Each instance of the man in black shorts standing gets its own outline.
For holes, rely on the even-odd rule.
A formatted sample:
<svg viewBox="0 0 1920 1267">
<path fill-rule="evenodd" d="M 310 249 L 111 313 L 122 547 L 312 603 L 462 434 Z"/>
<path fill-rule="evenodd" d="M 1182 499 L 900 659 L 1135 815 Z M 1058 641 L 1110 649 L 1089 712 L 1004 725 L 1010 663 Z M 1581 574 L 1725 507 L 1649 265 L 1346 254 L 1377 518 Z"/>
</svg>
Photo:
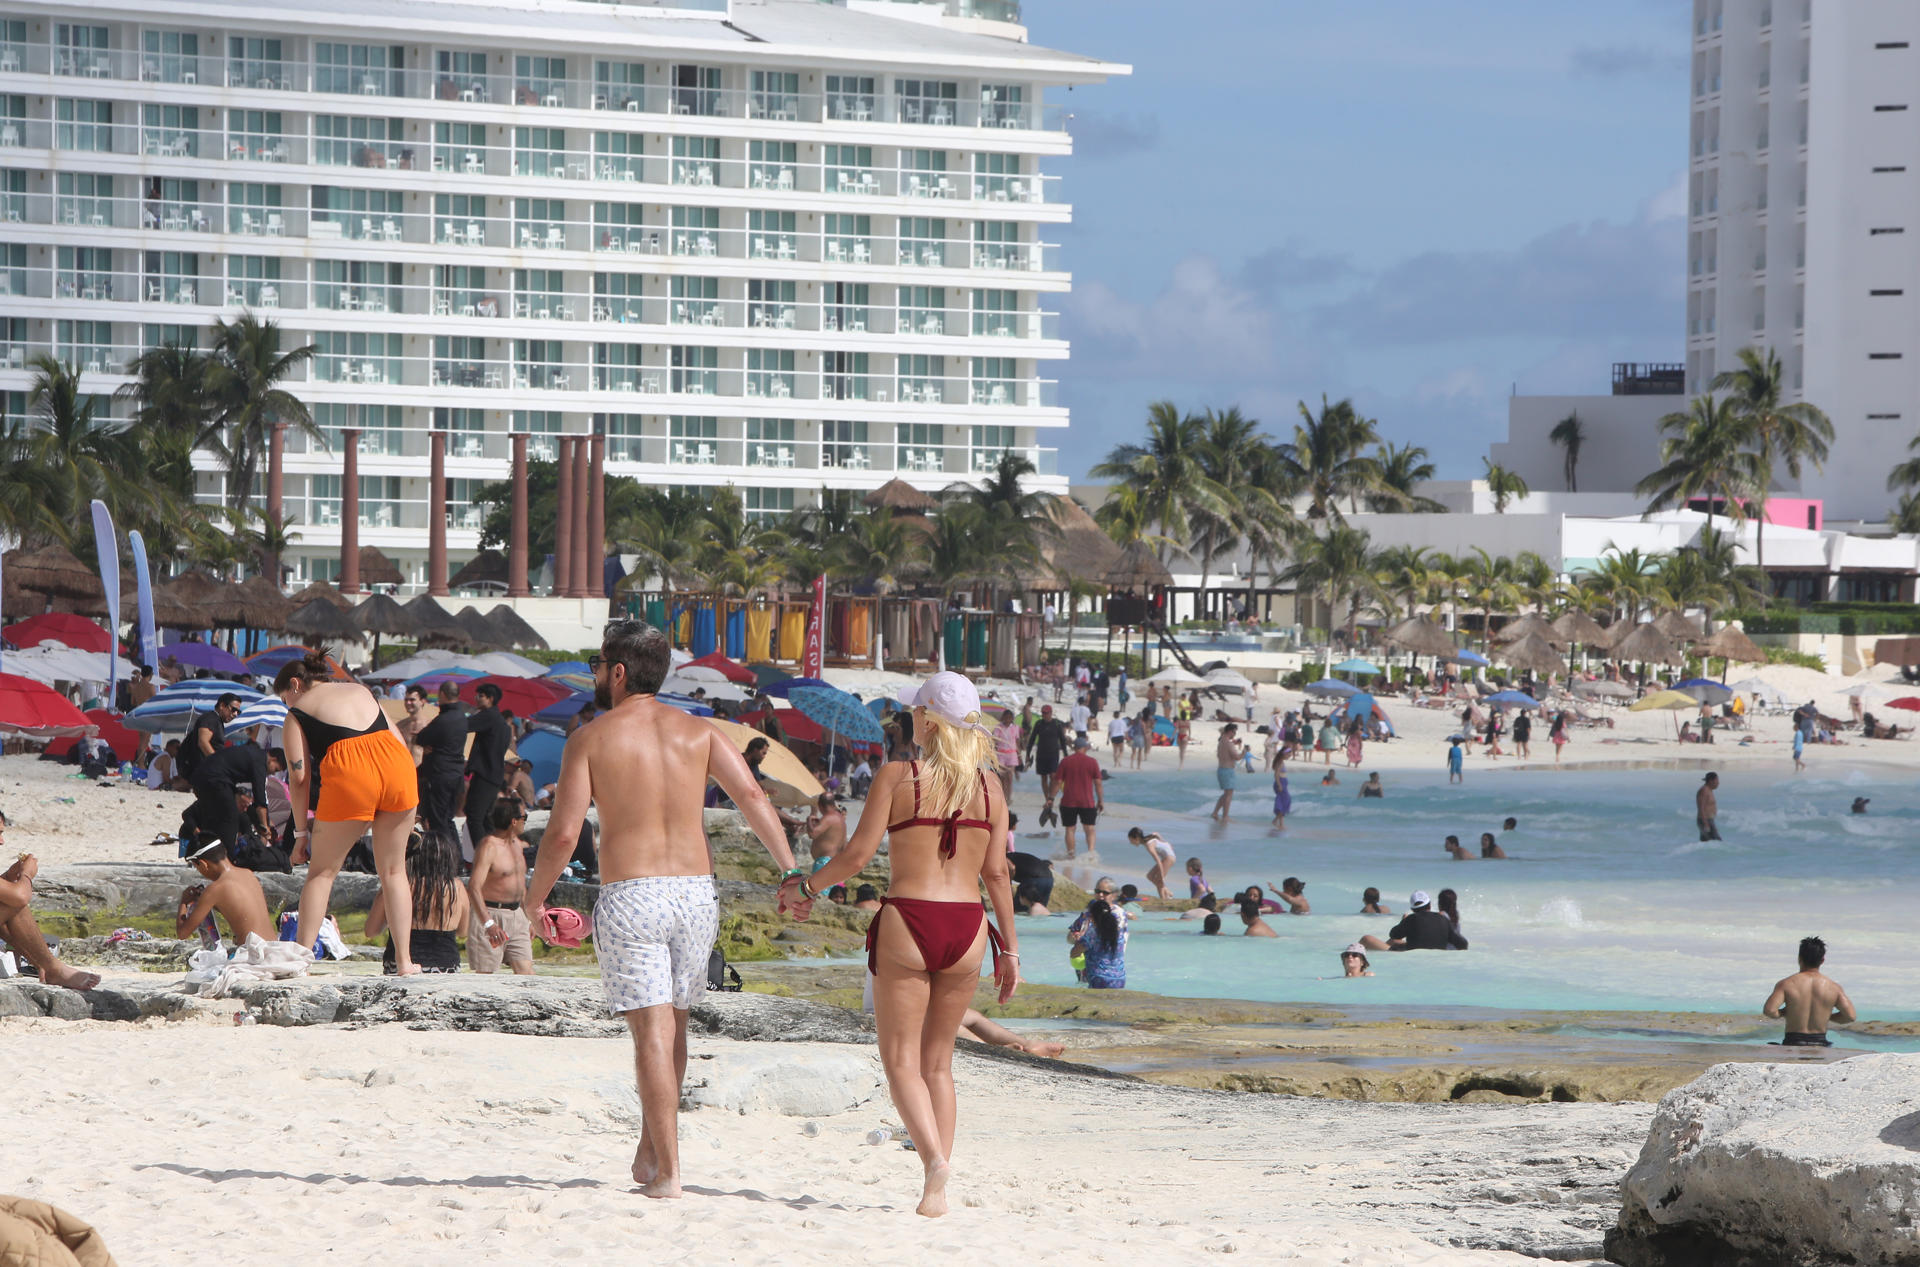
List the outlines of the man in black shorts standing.
<svg viewBox="0 0 1920 1267">
<path fill-rule="evenodd" d="M 1058 819 L 1053 807 L 1059 790 L 1058 772 L 1068 746 L 1068 733 L 1065 723 L 1055 718 L 1051 705 L 1042 705 L 1040 718 L 1033 726 L 1027 738 L 1026 755 L 1028 762 L 1040 776 L 1045 803 L 1040 818 L 1040 825 L 1048 826 Z"/>
<path fill-rule="evenodd" d="M 1103 774 L 1097 760 L 1089 753 L 1090 741 L 1082 736 L 1076 742 L 1075 752 L 1060 763 L 1058 774 L 1061 790 L 1061 820 L 1065 830 L 1066 855 L 1071 859 L 1075 853 L 1075 828 L 1085 826 L 1088 854 L 1095 850 L 1095 825 L 1098 815 L 1104 808 Z"/>
<path fill-rule="evenodd" d="M 469 835 L 476 846 L 489 830 L 489 812 L 505 784 L 504 757 L 512 741 L 511 728 L 499 710 L 501 691 L 492 683 L 483 683 L 475 689 L 475 698 L 480 707 L 466 718 L 467 731 L 474 737 L 464 770 L 469 777 L 464 809 Z"/>
</svg>

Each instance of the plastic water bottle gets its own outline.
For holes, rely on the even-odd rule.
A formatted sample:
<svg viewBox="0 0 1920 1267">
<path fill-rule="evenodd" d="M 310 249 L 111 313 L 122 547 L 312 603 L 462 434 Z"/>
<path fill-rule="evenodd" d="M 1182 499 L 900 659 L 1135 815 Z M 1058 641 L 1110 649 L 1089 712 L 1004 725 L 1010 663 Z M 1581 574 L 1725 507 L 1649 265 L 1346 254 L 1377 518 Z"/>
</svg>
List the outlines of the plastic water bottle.
<svg viewBox="0 0 1920 1267">
<path fill-rule="evenodd" d="M 257 1017 L 249 1010 L 243 1009 L 235 1014 L 234 1021 L 235 1026 L 254 1026 L 258 1024 Z"/>
<path fill-rule="evenodd" d="M 866 1134 L 866 1143 L 871 1146 L 880 1146 L 884 1145 L 892 1140 L 894 1133 L 890 1128 L 875 1128 Z"/>
</svg>

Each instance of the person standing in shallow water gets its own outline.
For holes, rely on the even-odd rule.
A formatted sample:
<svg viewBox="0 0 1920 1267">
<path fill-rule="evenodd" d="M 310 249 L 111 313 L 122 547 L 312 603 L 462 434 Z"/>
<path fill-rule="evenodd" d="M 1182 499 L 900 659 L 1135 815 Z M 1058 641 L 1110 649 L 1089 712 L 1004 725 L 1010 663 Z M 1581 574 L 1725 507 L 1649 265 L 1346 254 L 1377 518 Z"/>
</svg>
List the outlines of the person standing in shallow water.
<svg viewBox="0 0 1920 1267">
<path fill-rule="evenodd" d="M 1831 1046 L 1827 1031 L 1829 1023 L 1852 1024 L 1857 1018 L 1857 1014 L 1843 987 L 1821 971 L 1826 955 L 1825 942 L 1816 936 L 1801 940 L 1798 953 L 1799 972 L 1776 983 L 1762 1010 L 1767 1018 L 1785 1020 L 1784 1046 Z"/>
<path fill-rule="evenodd" d="M 1716 772 L 1709 772 L 1704 777 L 1701 786 L 1696 793 L 1696 817 L 1700 842 L 1717 841 L 1722 839 L 1717 829 L 1717 789 L 1720 781 Z"/>
</svg>

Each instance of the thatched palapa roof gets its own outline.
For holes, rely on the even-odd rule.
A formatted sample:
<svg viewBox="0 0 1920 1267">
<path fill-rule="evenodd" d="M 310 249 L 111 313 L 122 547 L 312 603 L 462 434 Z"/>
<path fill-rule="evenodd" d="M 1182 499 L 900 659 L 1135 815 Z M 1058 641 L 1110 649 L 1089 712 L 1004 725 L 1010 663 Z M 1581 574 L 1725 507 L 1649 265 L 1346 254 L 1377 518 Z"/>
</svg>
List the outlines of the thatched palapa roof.
<svg viewBox="0 0 1920 1267">
<path fill-rule="evenodd" d="M 328 582 L 318 580 L 290 597 L 289 601 L 296 610 L 310 602 L 318 600 L 326 602 L 343 612 L 350 610 L 355 604 Z"/>
<path fill-rule="evenodd" d="M 1445 656 L 1452 655 L 1457 649 L 1452 637 L 1441 627 L 1416 615 L 1407 617 L 1382 633 L 1382 639 L 1390 645 L 1398 647 L 1416 655 Z"/>
<path fill-rule="evenodd" d="M 1565 639 L 1553 626 L 1537 613 L 1529 613 L 1507 623 L 1494 633 L 1493 637 L 1495 642 L 1516 642 L 1528 637 L 1537 637 L 1550 644 L 1563 644 Z"/>
<path fill-rule="evenodd" d="M 1110 588 L 1122 590 L 1145 590 L 1155 586 L 1170 586 L 1173 581 L 1172 574 L 1148 546 L 1141 542 L 1135 542 L 1123 550 L 1120 558 L 1104 579 Z"/>
<path fill-rule="evenodd" d="M 358 551 L 360 582 L 364 585 L 391 585 L 398 586 L 404 584 L 404 578 L 395 563 L 378 548 L 371 546 L 361 546 Z"/>
<path fill-rule="evenodd" d="M 507 586 L 508 562 L 505 556 L 496 550 L 480 550 L 449 578 L 448 589 L 474 588 L 483 585 Z"/>
<path fill-rule="evenodd" d="M 936 508 L 937 502 L 933 496 L 913 486 L 899 477 L 895 477 L 864 496 L 863 504 L 870 509 L 883 509 L 923 513 Z"/>
<path fill-rule="evenodd" d="M 1671 664 L 1681 664 L 1682 656 L 1677 647 L 1653 624 L 1640 624 L 1635 626 L 1610 649 L 1609 657 L 1616 660 Z"/>
<path fill-rule="evenodd" d="M 1516 669 L 1527 670 L 1542 676 L 1565 673 L 1567 667 L 1565 661 L 1549 642 L 1537 634 L 1530 633 L 1525 636 L 1494 649 L 1493 657 Z"/>
<path fill-rule="evenodd" d="M 1047 511 L 1056 531 L 1039 543 L 1041 555 L 1049 570 L 1063 583 L 1069 580 L 1105 581 L 1120 564 L 1124 553 L 1085 509 L 1068 496 L 1056 496 L 1050 500 Z"/>
<path fill-rule="evenodd" d="M 497 632 L 507 647 L 547 649 L 549 644 L 511 605 L 503 603 L 495 606 L 486 613 L 485 620 L 488 626 Z"/>
<path fill-rule="evenodd" d="M 1750 663 L 1767 663 L 1767 654 L 1736 626 L 1728 625 L 1723 627 L 1708 638 L 1695 644 L 1692 648 L 1693 654 L 1705 658 L 1723 658 L 1731 661 Z"/>
<path fill-rule="evenodd" d="M 364 635 L 348 613 L 322 599 L 315 599 L 296 609 L 286 622 L 286 631 L 300 636 L 309 647 L 328 641 L 362 642 Z"/>
<path fill-rule="evenodd" d="M 1567 644 L 1578 643 L 1593 645 L 1605 645 L 1609 632 L 1584 611 L 1574 609 L 1566 612 L 1552 622 L 1554 629 Z"/>
</svg>

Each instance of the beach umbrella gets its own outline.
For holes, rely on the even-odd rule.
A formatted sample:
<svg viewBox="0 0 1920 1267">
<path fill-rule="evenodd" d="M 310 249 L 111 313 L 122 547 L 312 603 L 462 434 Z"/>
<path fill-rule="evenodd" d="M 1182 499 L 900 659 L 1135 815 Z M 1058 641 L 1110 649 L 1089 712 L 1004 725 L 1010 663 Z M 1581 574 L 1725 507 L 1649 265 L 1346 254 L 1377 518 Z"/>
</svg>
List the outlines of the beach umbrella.
<svg viewBox="0 0 1920 1267">
<path fill-rule="evenodd" d="M 1563 642 L 1568 644 L 1575 643 L 1594 645 L 1604 645 L 1608 636 L 1606 628 L 1600 625 L 1586 612 L 1574 609 L 1564 613 L 1552 622 L 1552 626 Z"/>
<path fill-rule="evenodd" d="M 780 682 L 790 680 L 794 675 L 772 664 L 763 662 L 747 666 L 753 675 L 758 686 L 763 689 Z"/>
<path fill-rule="evenodd" d="M 104 655 L 74 650 L 58 642 L 51 641 L 29 649 L 7 653 L 4 660 L 5 670 L 49 684 L 57 682 L 106 682 L 108 677 L 108 665 Z M 132 663 L 124 658 L 118 658 L 114 667 L 118 680 L 131 680 Z"/>
<path fill-rule="evenodd" d="M 790 698 L 790 692 L 796 689 L 811 687 L 819 687 L 833 689 L 830 684 L 821 679 L 801 676 L 794 676 L 761 688 L 761 693 L 776 699 Z M 675 671 L 683 676 L 691 665 L 684 665 Z"/>
<path fill-rule="evenodd" d="M 484 616 L 487 627 L 493 631 L 497 640 L 505 647 L 523 647 L 548 650 L 549 644 L 510 604 L 501 603 L 490 609 Z"/>
<path fill-rule="evenodd" d="M 1691 696 L 1677 690 L 1668 689 L 1651 693 L 1636 701 L 1628 707 L 1628 712 L 1659 711 L 1678 711 L 1697 710 L 1701 702 Z"/>
<path fill-rule="evenodd" d="M 240 733 L 262 725 L 272 728 L 285 728 L 287 717 L 287 707 L 278 697 L 268 696 L 246 706 L 227 727 L 229 732 Z"/>
<path fill-rule="evenodd" d="M 666 692 L 693 697 L 696 690 L 702 693 L 700 697 L 709 700 L 744 701 L 752 695 L 751 689 L 723 680 L 688 679 L 684 674 L 669 674 L 659 689 Z"/>
<path fill-rule="evenodd" d="M 1728 624 L 1703 641 L 1695 644 L 1692 649 L 1694 654 L 1702 658 L 1721 658 L 1730 662 L 1767 663 L 1767 654 L 1738 627 Z"/>
<path fill-rule="evenodd" d="M 1737 693 L 1754 695 L 1764 702 L 1775 705 L 1785 705 L 1788 701 L 1786 695 L 1772 683 L 1758 676 L 1750 676 L 1731 685 L 1730 689 Z"/>
<path fill-rule="evenodd" d="M 374 635 L 371 663 L 377 666 L 382 635 L 409 637 L 417 635 L 418 625 L 413 615 L 391 597 L 376 593 L 361 601 L 348 615 L 353 624 L 361 630 Z M 362 551 L 363 556 L 372 547 L 365 547 Z"/>
<path fill-rule="evenodd" d="M 1508 622 L 1494 633 L 1493 638 L 1496 643 L 1505 643 L 1518 641 L 1527 637 L 1537 637 L 1551 644 L 1562 644 L 1566 641 L 1554 626 L 1537 613 L 1528 613 L 1516 619 Z"/>
<path fill-rule="evenodd" d="M 582 693 L 590 696 L 596 690 L 596 683 L 590 673 L 564 673 L 547 675 L 545 679 L 565 686 L 573 691 Z"/>
<path fill-rule="evenodd" d="M 546 679 L 515 677 L 492 674 L 483 677 L 464 680 L 460 690 L 460 698 L 470 704 L 477 704 L 477 688 L 483 684 L 493 685 L 501 691 L 500 707 L 525 718 L 571 693 L 567 688 Z"/>
<path fill-rule="evenodd" d="M 557 781 L 563 752 L 567 736 L 543 729 L 528 731 L 515 745 L 518 756 L 532 762 L 531 777 L 536 789 Z"/>
<path fill-rule="evenodd" d="M 296 610 L 310 602 L 318 600 L 327 602 L 341 611 L 349 611 L 354 606 L 354 602 L 327 581 L 316 581 L 290 596 L 289 601 L 292 607 Z"/>
<path fill-rule="evenodd" d="M 1676 611 L 1664 610 L 1654 617 L 1652 625 L 1668 637 L 1685 642 L 1698 641 L 1704 636 L 1704 632 L 1698 623 Z"/>
<path fill-rule="evenodd" d="M 1220 669 L 1207 674 L 1205 678 L 1206 683 L 1216 689 L 1236 693 L 1247 693 L 1253 685 L 1252 681 L 1236 671 L 1229 669 Z"/>
<path fill-rule="evenodd" d="M 1617 699 L 1630 698 L 1636 693 L 1633 687 L 1620 682 L 1603 680 L 1585 681 L 1574 681 L 1570 688 L 1574 694 L 1597 698 L 1606 698 Z"/>
<path fill-rule="evenodd" d="M 94 621 L 72 613 L 48 612 L 27 618 L 0 631 L 7 641 L 16 647 L 24 649 L 52 640 L 78 651 L 104 653 L 112 646 L 112 637 L 104 627 Z"/>
<path fill-rule="evenodd" d="M 487 676 L 487 671 L 478 668 L 452 665 L 448 665 L 429 669 L 404 680 L 404 685 L 408 687 L 420 686 L 431 690 L 448 681 L 462 682 Z"/>
<path fill-rule="evenodd" d="M 1878 682 L 1861 682 L 1834 693 L 1846 697 L 1860 697 L 1863 701 L 1872 700 L 1877 701 L 1891 693 L 1889 688 Z"/>
<path fill-rule="evenodd" d="M 717 652 L 713 652 L 689 661 L 682 667 L 682 671 L 689 668 L 711 668 L 719 671 L 730 681 L 749 686 L 757 685 L 757 679 L 752 671 Z"/>
<path fill-rule="evenodd" d="M 474 667 L 475 657 L 443 648 L 425 648 L 408 657 L 381 667 L 364 675 L 367 679 L 375 681 L 398 681 L 413 678 L 434 669 L 450 667 Z"/>
<path fill-rule="evenodd" d="M 1690 678 L 1674 684 L 1671 689 L 1687 695 L 1698 702 L 1718 705 L 1731 699 L 1733 694 L 1732 689 L 1719 682 L 1704 678 Z"/>
<path fill-rule="evenodd" d="M 814 686 L 791 690 L 789 699 L 798 711 L 830 734 L 872 743 L 884 743 L 885 736 L 879 724 L 857 697 L 834 688 Z"/>
<path fill-rule="evenodd" d="M 265 698 L 263 694 L 243 684 L 215 679 L 189 679 L 167 686 L 146 702 L 125 715 L 124 724 L 131 729 L 146 732 L 182 730 L 195 713 L 211 712 L 222 695 L 231 694 L 237 697 L 244 708 Z"/>
<path fill-rule="evenodd" d="M 1470 649 L 1462 648 L 1445 657 L 1456 663 L 1474 667 L 1488 667 L 1491 662 L 1484 656 Z"/>
<path fill-rule="evenodd" d="M 1360 674 L 1377 675 L 1382 671 L 1370 662 L 1360 658 L 1355 657 L 1347 659 L 1332 667 L 1332 672 L 1344 672 Z"/>
<path fill-rule="evenodd" d="M 1631 628 L 1609 651 L 1609 658 L 1622 661 L 1637 661 L 1666 664 L 1679 664 L 1682 659 L 1681 654 L 1665 634 L 1650 624 L 1642 624 Z"/>
<path fill-rule="evenodd" d="M 5 576 L 10 584 L 48 597 L 104 603 L 104 588 L 95 571 L 62 545 L 52 544 L 29 551 L 17 550 L 5 554 L 3 564 Z"/>
<path fill-rule="evenodd" d="M 675 708 L 692 716 L 710 717 L 714 715 L 713 710 L 700 701 L 682 695 L 660 692 L 655 697 L 658 702 Z"/>
<path fill-rule="evenodd" d="M 590 693 L 573 693 L 544 707 L 532 715 L 531 720 L 561 725 L 568 718 L 573 716 L 593 702 Z"/>
<path fill-rule="evenodd" d="M 1208 679 L 1175 665 L 1166 668 L 1143 681 L 1147 685 L 1164 685 L 1182 687 L 1204 687 L 1208 685 Z"/>
<path fill-rule="evenodd" d="M 1452 637 L 1438 625 L 1417 616 L 1410 616 L 1389 628 L 1381 636 L 1383 641 L 1413 654 L 1441 657 L 1452 655 L 1457 650 Z"/>
<path fill-rule="evenodd" d="M 184 641 L 163 645 L 159 650 L 162 659 L 171 658 L 179 665 L 224 674 L 245 674 L 248 670 L 246 663 L 220 647 L 195 641 Z"/>
<path fill-rule="evenodd" d="M 1481 703 L 1521 709 L 1536 709 L 1542 707 L 1541 701 L 1523 692 L 1507 690 L 1494 693 L 1484 698 Z"/>
<path fill-rule="evenodd" d="M 788 795 L 784 798 L 773 788 L 767 790 L 778 805 L 799 806 L 808 804 L 826 791 L 807 768 L 803 761 L 782 743 L 770 739 L 759 731 L 736 722 L 716 718 L 709 720 L 742 754 L 755 739 L 766 740 L 769 749 L 759 771 L 767 780 L 777 782 Z"/>
<path fill-rule="evenodd" d="M 0 672 L 0 732 L 18 733 L 36 737 L 74 736 L 92 732 L 96 725 L 68 699 L 44 683 L 16 674 Z"/>
<path fill-rule="evenodd" d="M 306 658 L 310 653 L 308 648 L 295 644 L 282 644 L 256 653 L 243 659 L 248 674 L 259 677 L 272 677 L 285 664 Z"/>
<path fill-rule="evenodd" d="M 418 642 L 422 647 L 441 646 L 477 650 L 494 645 L 492 638 L 475 647 L 472 636 L 463 624 L 431 595 L 421 594 L 402 606 L 415 622 Z"/>
<path fill-rule="evenodd" d="M 488 671 L 506 676 L 528 678 L 538 678 L 546 676 L 544 666 L 527 658 L 505 651 L 485 652 L 472 658 L 474 665 Z"/>
<path fill-rule="evenodd" d="M 125 727 L 116 713 L 104 708 L 86 710 L 84 715 L 95 726 L 95 737 L 107 743 L 117 759 L 123 762 L 133 762 L 146 744 L 146 736 Z M 77 740 L 78 735 L 54 739 L 46 745 L 45 751 L 55 756 L 67 756 Z"/>
<path fill-rule="evenodd" d="M 1920 696 L 1906 696 L 1889 701 L 1885 707 L 1910 711 L 1920 711 Z"/>
<path fill-rule="evenodd" d="M 1337 679 L 1327 678 L 1306 685 L 1303 689 L 1307 695 L 1319 698 L 1344 698 L 1362 693 L 1353 684 Z"/>
<path fill-rule="evenodd" d="M 1544 676 L 1564 673 L 1567 667 L 1563 657 L 1547 640 L 1534 633 L 1529 633 L 1521 638 L 1496 648 L 1493 655 L 1510 666 Z"/>
<path fill-rule="evenodd" d="M 316 598 L 297 608 L 286 622 L 287 632 L 306 637 L 309 647 L 332 641 L 359 643 L 363 641 L 363 635 L 348 613 L 323 598 Z"/>
<path fill-rule="evenodd" d="M 508 584 L 508 559 L 497 550 L 487 549 L 478 552 L 457 570 L 448 580 L 449 590 L 474 589 L 485 587 L 497 587 L 504 590 Z"/>
<path fill-rule="evenodd" d="M 567 674 L 591 675 L 592 670 L 586 662 L 575 660 L 567 660 L 546 667 L 544 676 L 555 677 Z"/>
<path fill-rule="evenodd" d="M 731 680 L 728 675 L 718 669 L 708 665 L 690 663 L 676 671 L 676 675 L 685 680 L 696 682 L 727 682 Z"/>
</svg>

